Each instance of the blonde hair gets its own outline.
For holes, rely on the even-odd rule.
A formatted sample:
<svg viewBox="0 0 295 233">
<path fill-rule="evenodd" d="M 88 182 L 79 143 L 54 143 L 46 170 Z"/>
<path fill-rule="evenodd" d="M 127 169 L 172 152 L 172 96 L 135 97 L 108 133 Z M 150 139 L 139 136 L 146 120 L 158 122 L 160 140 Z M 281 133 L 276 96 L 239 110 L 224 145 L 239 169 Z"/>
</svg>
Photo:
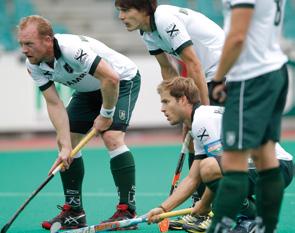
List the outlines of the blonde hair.
<svg viewBox="0 0 295 233">
<path fill-rule="evenodd" d="M 37 15 L 30 15 L 32 16 L 22 17 L 17 27 L 19 31 L 22 30 L 31 24 L 35 24 L 37 27 L 37 29 L 39 36 L 48 36 L 53 37 L 54 35 L 51 23 L 48 20 L 41 16 Z"/>
<path fill-rule="evenodd" d="M 171 79 L 162 81 L 160 85 L 158 86 L 157 90 L 160 95 L 163 91 L 168 91 L 171 96 L 176 98 L 177 99 L 181 98 L 182 96 L 186 96 L 187 100 L 188 98 L 189 103 L 193 105 L 199 102 L 199 93 L 197 87 L 192 78 L 186 78 L 179 76 L 180 77 L 175 77 Z"/>
</svg>

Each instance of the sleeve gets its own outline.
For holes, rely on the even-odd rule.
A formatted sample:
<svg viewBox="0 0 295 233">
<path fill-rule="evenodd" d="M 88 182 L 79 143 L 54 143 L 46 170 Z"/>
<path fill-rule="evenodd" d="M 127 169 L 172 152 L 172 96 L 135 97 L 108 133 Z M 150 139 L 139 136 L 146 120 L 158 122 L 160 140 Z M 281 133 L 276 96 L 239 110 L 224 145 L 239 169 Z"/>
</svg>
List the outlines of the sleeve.
<svg viewBox="0 0 295 233">
<path fill-rule="evenodd" d="M 207 119 L 209 118 L 204 115 L 200 114 L 199 113 L 197 117 L 198 118 L 193 121 L 192 130 L 192 135 L 194 139 L 195 154 L 197 155 L 201 155 L 205 154 L 208 156 L 216 156 L 221 154 L 222 152 L 222 146 L 221 142 L 220 133 L 214 126 L 213 122 Z"/>
<path fill-rule="evenodd" d="M 77 44 L 77 43 L 70 47 L 65 48 L 65 52 L 63 54 L 64 58 L 74 67 L 75 67 L 81 72 L 90 73 L 88 74 L 93 75 L 98 65 L 101 60 L 101 58 L 95 51 L 91 49 L 89 43 L 83 43 L 83 41 L 80 41 L 82 42 Z"/>
<path fill-rule="evenodd" d="M 232 0 L 231 3 L 231 9 L 238 8 L 254 8 L 256 0 Z"/>
<path fill-rule="evenodd" d="M 154 17 L 158 16 L 155 21 L 156 23 L 158 32 L 162 39 L 166 41 L 177 54 L 181 53 L 183 49 L 193 44 L 190 36 L 184 24 L 174 15 L 170 13 L 166 13 L 163 15 L 164 14 L 158 15 L 158 14 Z"/>
<path fill-rule="evenodd" d="M 29 74 L 32 78 L 35 83 L 39 88 L 42 92 L 43 91 L 50 87 L 54 82 L 49 79 L 50 74 L 45 72 L 42 73 L 42 70 L 38 68 L 38 66 L 30 64 L 28 60 L 26 60 L 26 64 L 27 70 Z M 46 76 L 47 75 L 49 76 Z"/>
</svg>

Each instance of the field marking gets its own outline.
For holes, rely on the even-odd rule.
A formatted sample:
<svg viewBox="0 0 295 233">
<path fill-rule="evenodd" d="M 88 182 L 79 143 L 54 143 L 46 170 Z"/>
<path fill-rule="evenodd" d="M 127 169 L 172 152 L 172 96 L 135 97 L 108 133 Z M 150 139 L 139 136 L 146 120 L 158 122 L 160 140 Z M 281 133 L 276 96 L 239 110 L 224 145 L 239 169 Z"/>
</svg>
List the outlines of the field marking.
<svg viewBox="0 0 295 233">
<path fill-rule="evenodd" d="M 82 194 L 84 195 L 82 196 L 89 197 L 117 197 L 117 193 L 113 192 L 86 192 Z M 0 192 L 0 197 L 26 197 L 30 195 L 32 193 L 20 192 Z M 138 197 L 166 197 L 167 195 L 167 193 L 157 192 L 149 193 L 139 192 L 135 194 Z M 47 197 L 60 197 L 64 196 L 62 192 L 45 192 L 47 193 L 42 193 L 38 194 L 38 196 Z M 295 193 L 285 193 L 284 196 L 287 197 L 294 197 L 295 195 Z"/>
</svg>

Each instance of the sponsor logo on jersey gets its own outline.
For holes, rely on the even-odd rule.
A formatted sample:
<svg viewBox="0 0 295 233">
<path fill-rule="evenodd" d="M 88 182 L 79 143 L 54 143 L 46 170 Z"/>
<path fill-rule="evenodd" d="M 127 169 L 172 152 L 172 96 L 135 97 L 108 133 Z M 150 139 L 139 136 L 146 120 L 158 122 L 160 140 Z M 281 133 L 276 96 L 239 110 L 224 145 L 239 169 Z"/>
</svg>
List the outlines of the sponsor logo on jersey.
<svg viewBox="0 0 295 233">
<path fill-rule="evenodd" d="M 88 56 L 88 54 L 87 53 L 83 51 L 84 50 L 80 48 L 76 53 L 74 57 L 75 59 L 76 60 L 80 62 L 82 64 L 84 64 L 86 59 Z"/>
<path fill-rule="evenodd" d="M 207 141 L 210 137 L 206 129 L 207 128 L 201 128 L 198 132 L 197 138 L 202 142 L 203 142 Z"/>
<path fill-rule="evenodd" d="M 206 154 L 209 156 L 217 156 L 221 154 L 223 150 L 222 148 L 223 148 L 220 140 L 218 140 L 213 142 L 212 142 L 204 146 Z"/>
<path fill-rule="evenodd" d="M 44 71 L 46 72 L 43 72 L 43 75 L 48 79 L 52 79 L 52 73 L 48 71 Z"/>
<path fill-rule="evenodd" d="M 63 66 L 65 70 L 69 73 L 73 73 L 73 68 L 66 63 L 65 64 L 64 66 Z"/>
<path fill-rule="evenodd" d="M 165 30 L 170 37 L 172 39 L 180 33 L 179 29 L 177 29 L 175 24 L 173 23 L 169 25 L 166 30 Z"/>
<path fill-rule="evenodd" d="M 69 81 L 63 82 L 62 83 L 67 86 L 75 85 L 76 84 L 80 82 L 87 74 L 88 73 L 81 73 L 83 74 L 79 75 L 80 76 L 76 78 Z"/>
</svg>

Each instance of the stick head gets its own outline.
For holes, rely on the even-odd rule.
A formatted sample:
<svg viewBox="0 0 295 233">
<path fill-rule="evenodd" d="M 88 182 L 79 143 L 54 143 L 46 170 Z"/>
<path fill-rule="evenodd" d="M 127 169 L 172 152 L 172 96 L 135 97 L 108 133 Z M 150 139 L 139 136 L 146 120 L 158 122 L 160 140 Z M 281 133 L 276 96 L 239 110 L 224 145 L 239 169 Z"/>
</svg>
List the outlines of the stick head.
<svg viewBox="0 0 295 233">
<path fill-rule="evenodd" d="M 9 224 L 5 224 L 1 230 L 1 233 L 6 233 L 8 229 L 10 226 Z"/>
<path fill-rule="evenodd" d="M 61 228 L 61 223 L 59 222 L 54 222 L 50 228 L 50 233 L 54 233 L 58 232 Z"/>
<path fill-rule="evenodd" d="M 159 221 L 158 225 L 160 232 L 167 232 L 169 228 L 169 220 L 170 219 L 167 218 L 163 219 L 160 223 Z"/>
</svg>

